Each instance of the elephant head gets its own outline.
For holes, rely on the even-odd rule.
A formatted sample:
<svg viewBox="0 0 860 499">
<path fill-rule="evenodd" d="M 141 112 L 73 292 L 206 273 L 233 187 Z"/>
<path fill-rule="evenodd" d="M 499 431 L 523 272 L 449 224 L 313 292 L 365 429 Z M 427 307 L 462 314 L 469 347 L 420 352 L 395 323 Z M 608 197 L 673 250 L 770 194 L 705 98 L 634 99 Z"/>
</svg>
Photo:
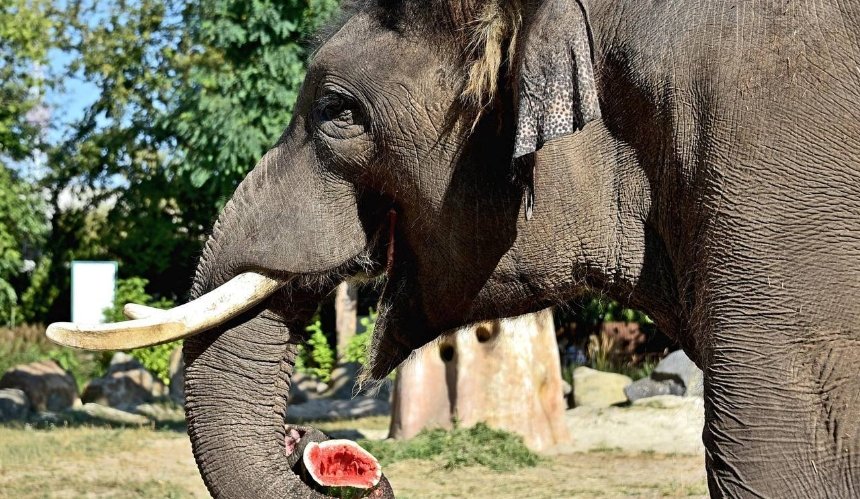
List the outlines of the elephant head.
<svg viewBox="0 0 860 499">
<path fill-rule="evenodd" d="M 385 279 L 364 380 L 380 380 L 418 348 L 447 331 L 472 322 L 536 311 L 587 286 L 598 285 L 638 270 L 620 259 L 607 232 L 641 239 L 641 220 L 648 207 L 635 196 L 626 198 L 633 208 L 616 217 L 616 185 L 608 170 L 587 170 L 549 146 L 543 156 L 532 154 L 551 139 L 573 133 L 600 116 L 586 6 L 576 1 L 481 0 L 378 1 L 345 6 L 342 19 L 328 30 L 313 55 L 292 119 L 284 134 L 243 181 L 221 213 L 201 257 L 189 305 L 133 321 L 86 330 L 70 325 L 55 325 L 50 333 L 57 340 L 83 347 L 126 348 L 185 336 L 187 416 L 196 459 L 212 494 L 227 497 L 311 496 L 317 493 L 291 471 L 284 420 L 293 362 L 303 323 L 323 296 L 344 279 Z M 633 230 L 606 231 L 629 220 Z M 574 150 L 574 155 L 603 155 L 604 151 Z"/>
</svg>

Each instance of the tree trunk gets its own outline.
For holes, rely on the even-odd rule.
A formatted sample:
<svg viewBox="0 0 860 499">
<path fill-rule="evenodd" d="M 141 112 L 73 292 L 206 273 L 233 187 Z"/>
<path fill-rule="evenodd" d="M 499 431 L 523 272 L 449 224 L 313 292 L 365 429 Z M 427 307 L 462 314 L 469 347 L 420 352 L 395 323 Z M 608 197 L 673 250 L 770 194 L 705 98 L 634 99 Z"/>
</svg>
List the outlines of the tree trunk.
<svg viewBox="0 0 860 499">
<path fill-rule="evenodd" d="M 337 356 L 339 363 L 342 363 L 346 353 L 346 349 L 351 339 L 355 336 L 357 328 L 357 288 L 353 285 L 347 282 L 343 282 L 337 287 L 335 301 L 337 345 Z"/>
<path fill-rule="evenodd" d="M 482 323 L 459 331 L 451 336 L 425 346 L 417 352 L 417 358 L 398 368 L 395 384 L 390 436 L 394 438 L 410 438 L 425 428 L 451 428 L 455 419 L 461 427 L 468 427 L 480 422 L 521 435 L 528 447 L 541 452 L 570 439 L 564 418 L 565 408 L 559 358 L 552 313 L 548 310 L 514 319 Z"/>
</svg>

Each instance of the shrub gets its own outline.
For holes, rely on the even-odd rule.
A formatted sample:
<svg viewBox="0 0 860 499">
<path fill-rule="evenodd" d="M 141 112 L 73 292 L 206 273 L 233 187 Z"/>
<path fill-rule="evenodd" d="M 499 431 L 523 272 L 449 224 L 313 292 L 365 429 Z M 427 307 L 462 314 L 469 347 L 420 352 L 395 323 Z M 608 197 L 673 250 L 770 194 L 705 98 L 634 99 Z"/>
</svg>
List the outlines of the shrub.
<svg viewBox="0 0 860 499">
<path fill-rule="evenodd" d="M 364 366 L 367 362 L 367 353 L 374 330 L 378 314 L 371 308 L 368 316 L 359 319 L 361 325 L 364 329 L 363 333 L 356 334 L 347 344 L 344 357 L 344 361 L 349 362 L 357 362 Z"/>
<path fill-rule="evenodd" d="M 635 380 L 649 376 L 663 355 L 645 355 L 629 354 L 618 348 L 615 339 L 604 331 L 597 335 L 590 335 L 587 350 L 591 368 L 602 371 L 613 372 L 626 375 Z"/>
<path fill-rule="evenodd" d="M 525 446 L 521 437 L 505 431 L 493 429 L 481 422 L 470 428 L 456 428 L 450 431 L 440 429 L 424 430 L 412 439 L 404 441 L 373 441 L 363 440 L 358 443 L 370 452 L 384 465 L 408 459 L 443 460 L 443 468 L 450 469 L 471 466 L 482 466 L 495 471 L 509 471 L 519 468 L 536 466 L 540 461 L 540 457 Z"/>
<path fill-rule="evenodd" d="M 322 329 L 321 322 L 318 313 L 304 331 L 310 332 L 308 339 L 304 345 L 299 345 L 297 355 L 295 366 L 297 371 L 317 378 L 325 382 L 330 382 L 332 371 L 335 365 L 335 353 L 329 344 L 326 336 Z"/>
<path fill-rule="evenodd" d="M 139 276 L 126 279 L 118 279 L 113 307 L 106 309 L 104 313 L 105 320 L 112 322 L 118 322 L 126 320 L 122 310 L 125 303 L 135 303 L 163 309 L 170 308 L 174 305 L 173 301 L 163 298 L 155 299 L 145 291 L 148 280 Z M 169 385 L 170 381 L 169 368 L 169 361 L 171 352 L 182 344 L 181 340 L 173 342 L 131 350 L 129 354 L 136 359 L 148 370 L 164 383 Z M 114 352 L 103 352 L 99 357 L 99 362 L 105 372 L 112 356 Z"/>
</svg>

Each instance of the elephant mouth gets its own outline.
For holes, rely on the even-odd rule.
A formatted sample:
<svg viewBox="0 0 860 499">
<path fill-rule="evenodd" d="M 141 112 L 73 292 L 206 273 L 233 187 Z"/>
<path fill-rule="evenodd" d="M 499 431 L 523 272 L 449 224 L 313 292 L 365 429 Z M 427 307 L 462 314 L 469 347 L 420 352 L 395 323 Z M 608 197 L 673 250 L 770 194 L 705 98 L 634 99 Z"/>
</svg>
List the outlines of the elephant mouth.
<svg viewBox="0 0 860 499">
<path fill-rule="evenodd" d="M 300 275 L 275 277 L 252 271 L 239 274 L 220 286 L 188 303 L 166 310 L 162 310 L 131 303 L 124 306 L 124 314 L 131 320 L 115 323 L 87 325 L 64 322 L 54 323 L 47 328 L 46 335 L 54 342 L 69 347 L 90 350 L 124 350 L 155 345 L 193 336 L 223 324 L 268 299 L 285 287 L 318 288 L 332 282 L 354 277 L 374 278 L 384 275 L 386 279 L 379 307 L 379 315 L 368 355 L 368 363 L 361 378 L 374 381 L 381 380 L 409 356 L 411 351 L 427 341 L 421 331 L 426 320 L 414 311 L 416 302 L 406 290 L 414 272 L 411 253 L 398 234 L 398 211 L 391 207 L 364 251 L 339 268 L 322 275 Z M 404 322 L 409 324 L 410 335 L 405 334 Z"/>
</svg>

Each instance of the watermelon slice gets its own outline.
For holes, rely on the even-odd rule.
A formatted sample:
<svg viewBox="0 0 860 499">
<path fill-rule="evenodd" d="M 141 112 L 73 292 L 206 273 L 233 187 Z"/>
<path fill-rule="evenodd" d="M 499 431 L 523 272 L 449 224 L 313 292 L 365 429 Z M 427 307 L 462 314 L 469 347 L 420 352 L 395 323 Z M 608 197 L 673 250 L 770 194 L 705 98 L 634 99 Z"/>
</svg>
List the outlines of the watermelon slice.
<svg viewBox="0 0 860 499">
<path fill-rule="evenodd" d="M 349 487 L 367 489 L 374 487 L 378 484 L 382 474 L 380 464 L 374 456 L 353 441 L 342 439 L 334 439 L 319 443 L 311 442 L 305 447 L 303 457 L 304 466 L 314 480 L 322 486 Z"/>
</svg>

